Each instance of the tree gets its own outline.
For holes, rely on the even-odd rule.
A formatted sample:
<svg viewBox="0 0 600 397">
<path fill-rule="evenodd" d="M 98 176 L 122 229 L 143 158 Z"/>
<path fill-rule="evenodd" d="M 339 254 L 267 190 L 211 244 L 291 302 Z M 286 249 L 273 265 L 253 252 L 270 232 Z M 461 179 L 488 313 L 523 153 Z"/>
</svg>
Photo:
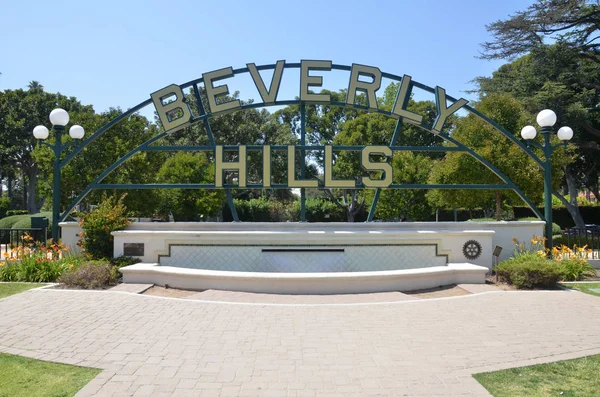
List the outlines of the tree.
<svg viewBox="0 0 600 397">
<path fill-rule="evenodd" d="M 68 204 L 103 172 L 124 155 L 158 133 L 158 128 L 141 115 L 134 114 L 113 126 L 73 158 L 61 171 L 61 207 L 64 208 Z M 132 184 L 153 182 L 166 156 L 163 152 L 140 152 L 129 159 L 105 178 L 101 183 Z M 39 193 L 51 202 L 52 198 L 52 186 L 53 160 L 52 151 L 44 145 L 32 151 L 32 156 L 38 165 L 41 173 L 45 178 L 39 184 Z M 138 215 L 151 215 L 158 204 L 157 192 L 150 190 L 137 191 L 129 190 L 124 202 L 129 211 Z M 71 123 L 82 125 L 89 136 L 106 124 L 122 114 L 122 110 L 113 108 L 100 114 L 88 113 L 72 114 Z M 101 200 L 104 192 L 92 191 L 86 198 L 86 202 L 95 204 Z M 72 148 L 64 151 L 63 158 L 69 154 Z M 65 142 L 70 141 L 71 137 L 66 137 Z"/>
<path fill-rule="evenodd" d="M 398 220 L 403 218 L 414 221 L 424 220 L 433 212 L 426 198 L 427 190 L 423 189 L 384 189 L 381 193 L 375 215 L 376 219 L 387 220 Z M 398 184 L 426 184 L 434 163 L 430 157 L 422 154 L 409 152 L 396 153 L 391 163 L 394 171 L 393 183 Z"/>
<path fill-rule="evenodd" d="M 283 125 L 277 116 L 270 113 L 265 109 L 247 109 L 214 116 L 210 118 L 210 127 L 216 144 L 221 145 L 285 145 L 295 143 L 295 137 L 287 125 Z M 164 140 L 169 145 L 183 146 L 206 145 L 210 143 L 204 123 L 196 123 L 188 127 L 168 135 Z M 263 178 L 261 152 L 248 150 L 247 177 L 248 183 L 261 183 Z M 284 153 L 280 151 L 272 151 L 272 177 L 275 183 L 280 183 L 284 180 L 286 159 Z M 189 93 L 185 98 L 197 115 L 201 114 L 200 107 L 195 96 Z M 225 152 L 225 161 L 237 161 L 237 154 L 233 152 Z M 236 92 L 229 96 L 223 97 L 222 101 L 239 100 L 239 92 Z M 248 189 L 235 189 L 235 196 L 248 196 Z M 208 103 L 204 89 L 200 88 L 200 92 L 203 104 Z M 274 197 L 281 197 L 281 192 L 268 191 L 267 194 Z M 240 101 L 243 105 L 252 103 L 252 101 Z M 290 197 L 291 191 L 284 193 L 284 197 Z M 212 161 L 212 152 L 206 152 Z M 231 178 L 228 183 L 232 182 Z"/>
<path fill-rule="evenodd" d="M 555 111 L 561 123 L 571 126 L 575 133 L 571 143 L 577 147 L 578 155 L 572 163 L 566 165 L 564 171 L 569 199 L 559 192 L 554 193 L 566 207 L 577 225 L 583 226 L 584 222 L 579 212 L 576 199 L 579 188 L 585 186 L 599 197 L 598 180 L 600 173 L 600 113 L 596 111 L 600 103 L 598 88 L 600 87 L 600 64 L 584 59 L 577 58 L 577 51 L 563 43 L 545 46 L 534 49 L 531 53 L 499 68 L 491 78 L 481 77 L 477 79 L 481 96 L 502 92 L 509 93 L 521 101 L 528 112 L 536 113 L 545 108 L 549 108 Z"/>
<path fill-rule="evenodd" d="M 219 190 L 195 189 L 162 189 L 161 194 L 161 202 L 160 207 L 163 213 L 172 213 L 177 221 L 198 221 L 204 216 L 214 215 L 221 210 L 224 197 L 223 192 Z M 214 183 L 214 167 L 210 166 L 207 156 L 203 153 L 194 154 L 187 152 L 180 152 L 165 161 L 164 165 L 160 169 L 157 176 L 157 183 Z"/>
<path fill-rule="evenodd" d="M 471 114 L 458 120 L 452 137 L 473 150 L 505 174 L 534 202 L 539 202 L 542 198 L 543 174 L 526 153 L 515 145 L 489 124 Z M 503 183 L 500 178 L 470 155 L 460 152 L 448 152 L 444 159 L 436 163 L 431 172 L 430 182 L 444 184 L 466 184 L 483 183 L 490 184 Z M 432 190 L 428 196 L 433 206 L 444 206 L 473 208 L 480 207 L 488 207 L 495 203 L 496 220 L 501 220 L 502 202 L 513 204 L 523 202 L 514 192 L 483 190 Z M 477 103 L 475 108 L 509 131 L 520 131 L 519 127 L 530 123 L 531 115 L 526 112 L 518 101 L 507 94 L 490 94 Z M 562 178 L 562 168 L 570 159 L 561 148 L 554 151 L 553 166 L 554 186 L 559 186 Z M 557 143 L 556 137 L 553 143 Z"/>
<path fill-rule="evenodd" d="M 537 48 L 543 46 L 545 38 L 565 45 L 574 50 L 577 58 L 589 60 L 596 63 L 600 63 L 600 45 L 598 34 L 600 23 L 600 7 L 597 1 L 575 0 L 538 0 L 524 11 L 519 11 L 505 20 L 499 20 L 486 26 L 487 30 L 492 34 L 494 40 L 482 43 L 483 50 L 482 59 L 513 59 L 518 56 L 528 53 Z"/>
<path fill-rule="evenodd" d="M 32 81 L 26 90 L 19 89 L 0 92 L 0 156 L 4 170 L 10 167 L 9 174 L 16 176 L 20 174 L 25 188 L 24 205 L 30 213 L 37 213 L 42 205 L 36 199 L 36 192 L 39 169 L 38 164 L 31 155 L 37 143 L 32 133 L 34 127 L 41 124 L 48 125 L 48 117 L 53 108 L 60 107 L 66 110 L 73 116 L 79 113 L 93 113 L 92 107 L 83 105 L 74 97 L 67 97 L 60 94 L 46 93 L 38 82 Z"/>
<path fill-rule="evenodd" d="M 578 162 L 566 166 L 565 177 L 571 201 L 559 194 L 559 199 L 564 203 L 578 226 L 583 222 L 577 206 L 576 197 L 579 186 L 585 186 L 592 189 L 597 198 L 600 170 L 597 158 L 600 151 L 600 125 L 598 121 L 598 113 L 600 81 L 598 70 L 600 63 L 599 33 L 600 19 L 600 6 L 597 1 L 573 0 L 538 0 L 526 10 L 518 12 L 506 19 L 497 21 L 486 27 L 495 39 L 482 44 L 483 50 L 482 59 L 505 59 L 512 60 L 523 53 L 528 56 L 510 65 L 517 67 L 522 65 L 525 73 L 513 84 L 509 78 L 519 74 L 517 69 L 504 79 L 505 85 L 512 86 L 510 93 L 528 105 L 529 99 L 536 96 L 536 91 L 540 92 L 538 104 L 545 104 L 557 112 L 559 119 L 572 125 L 576 134 L 574 142 L 583 153 Z M 557 100 L 556 96 L 574 93 L 580 97 L 573 101 Z M 542 84 L 523 85 L 524 80 L 543 80 Z M 494 74 L 494 79 L 503 79 L 502 73 Z M 551 46 L 545 44 L 545 39 L 557 44 Z M 545 108 L 540 106 L 535 112 Z"/>
</svg>

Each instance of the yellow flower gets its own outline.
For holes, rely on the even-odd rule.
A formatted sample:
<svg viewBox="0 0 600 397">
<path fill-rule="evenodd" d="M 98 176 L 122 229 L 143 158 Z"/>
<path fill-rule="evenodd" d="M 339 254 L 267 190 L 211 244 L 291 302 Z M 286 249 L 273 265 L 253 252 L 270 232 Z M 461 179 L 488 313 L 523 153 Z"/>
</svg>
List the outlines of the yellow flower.
<svg viewBox="0 0 600 397">
<path fill-rule="evenodd" d="M 537 254 L 543 257 L 545 256 L 545 252 L 541 250 L 539 250 L 538 249 Z"/>
<path fill-rule="evenodd" d="M 513 238 L 512 240 L 515 244 L 518 243 L 518 239 L 517 238 Z"/>
</svg>

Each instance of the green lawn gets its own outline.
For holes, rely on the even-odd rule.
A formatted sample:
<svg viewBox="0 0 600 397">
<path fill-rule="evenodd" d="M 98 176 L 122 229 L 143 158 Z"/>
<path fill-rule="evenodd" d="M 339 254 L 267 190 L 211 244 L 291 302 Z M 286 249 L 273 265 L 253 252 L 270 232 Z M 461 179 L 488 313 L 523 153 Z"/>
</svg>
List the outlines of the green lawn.
<svg viewBox="0 0 600 397">
<path fill-rule="evenodd" d="M 0 283 L 0 298 L 2 298 L 15 294 L 34 288 L 41 287 L 46 284 L 28 283 Z"/>
<path fill-rule="evenodd" d="M 102 370 L 47 362 L 0 353 L 0 397 L 30 397 L 34 396 L 47 397 L 59 397 L 73 396 Z"/>
<path fill-rule="evenodd" d="M 600 289 L 600 282 L 596 283 L 573 283 L 565 284 L 567 283 L 560 284 L 563 286 L 569 288 L 575 289 L 580 291 L 591 295 L 600 296 L 600 293 L 595 291 L 591 291 L 591 289 Z"/>
<path fill-rule="evenodd" d="M 599 374 L 600 362 L 600 354 L 577 359 L 492 372 L 487 373 L 473 374 L 474 378 L 478 381 L 495 397 L 512 397 L 525 396 L 529 397 L 546 396 L 559 396 L 563 397 L 576 396 L 580 397 L 587 396 L 598 396 L 600 389 L 600 378 Z"/>
</svg>

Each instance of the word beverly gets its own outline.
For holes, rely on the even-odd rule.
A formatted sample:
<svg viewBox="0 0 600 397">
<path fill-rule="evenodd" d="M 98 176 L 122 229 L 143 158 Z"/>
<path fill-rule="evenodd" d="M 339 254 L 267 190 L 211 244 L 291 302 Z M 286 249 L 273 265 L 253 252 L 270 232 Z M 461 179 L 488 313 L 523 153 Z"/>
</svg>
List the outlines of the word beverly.
<svg viewBox="0 0 600 397">
<path fill-rule="evenodd" d="M 369 188 L 386 188 L 392 183 L 393 175 L 393 168 L 388 162 L 393 153 L 391 148 L 384 146 L 365 146 L 361 151 L 361 162 L 362 168 L 370 173 L 374 172 L 382 176 L 378 179 L 373 179 L 369 175 L 361 178 L 362 186 Z M 224 149 L 222 145 L 215 145 L 215 188 L 222 188 L 224 172 L 229 172 L 233 171 L 238 173 L 238 187 L 247 187 L 247 149 L 246 145 L 239 145 L 238 162 L 223 161 L 223 155 Z M 295 167 L 296 161 L 295 155 L 297 148 L 290 144 L 287 148 L 287 186 L 293 188 L 319 188 L 319 181 L 314 179 L 307 179 L 299 180 L 295 179 L 296 171 Z M 325 144 L 324 181 L 324 188 L 357 188 L 357 183 L 354 179 L 342 180 L 333 179 L 332 171 L 333 163 L 333 147 Z M 262 148 L 263 158 L 263 188 L 271 188 L 271 146 L 265 144 Z M 373 161 L 372 155 L 384 157 L 384 161 Z"/>
<path fill-rule="evenodd" d="M 172 84 L 150 95 L 165 131 L 173 131 L 191 125 L 193 117 L 191 110 L 184 100 L 184 94 L 179 86 Z M 347 94 L 345 103 L 350 106 L 355 105 L 357 91 L 365 93 L 369 109 L 376 111 L 378 107 L 376 93 L 380 89 L 382 77 L 382 73 L 379 68 L 357 64 L 353 64 L 351 68 Z M 229 94 L 229 87 L 225 84 L 215 86 L 214 83 L 234 76 L 232 66 L 202 74 L 210 112 L 214 114 L 238 110 L 243 107 L 238 99 L 223 102 L 217 101 L 218 98 Z M 316 60 L 301 60 L 300 65 L 300 100 L 309 103 L 330 103 L 330 94 L 316 94 L 309 91 L 313 87 L 322 87 L 323 77 L 310 75 L 310 71 L 330 71 L 332 67 L 332 61 Z M 255 64 L 251 63 L 247 65 L 248 70 L 265 105 L 274 104 L 277 99 L 285 64 L 285 60 L 280 60 L 275 65 L 270 86 L 268 90 Z M 404 122 L 421 125 L 423 116 L 406 109 L 412 90 L 410 75 L 403 75 L 392 111 L 392 115 L 402 118 Z M 440 133 L 447 118 L 469 102 L 462 97 L 451 105 L 447 106 L 445 89 L 436 85 L 435 92 L 437 116 L 430 130 L 435 133 Z M 359 80 L 362 78 L 371 78 L 369 82 Z M 169 102 L 164 101 L 168 98 Z"/>
</svg>

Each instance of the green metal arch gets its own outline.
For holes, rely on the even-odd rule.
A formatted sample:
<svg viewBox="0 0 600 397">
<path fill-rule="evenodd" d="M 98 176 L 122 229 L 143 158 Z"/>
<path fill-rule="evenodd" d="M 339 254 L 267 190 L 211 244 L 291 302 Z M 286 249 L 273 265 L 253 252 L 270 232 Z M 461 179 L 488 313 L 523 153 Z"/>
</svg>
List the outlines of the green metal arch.
<svg viewBox="0 0 600 397">
<path fill-rule="evenodd" d="M 202 147 L 183 147 L 179 148 L 150 146 L 167 135 L 171 131 L 163 132 L 143 143 L 126 154 L 105 170 L 77 196 L 59 218 L 62 222 L 72 210 L 94 189 L 116 188 L 123 189 L 188 188 L 211 188 L 211 185 L 159 184 L 100 184 L 101 181 L 119 166 L 140 151 L 159 150 L 214 150 L 215 144 L 209 119 L 214 115 L 205 111 L 197 84 L 203 83 L 203 78 L 199 78 L 180 85 L 181 90 L 192 88 L 200 109 L 201 115 L 191 118 L 191 123 L 203 122 L 210 142 L 210 146 Z M 390 145 L 394 150 L 457 151 L 464 152 L 473 157 L 500 178 L 506 184 L 450 185 L 429 185 L 425 184 L 405 185 L 391 185 L 390 188 L 424 188 L 477 189 L 504 189 L 513 190 L 532 210 L 540 219 L 544 219 L 542 214 L 517 185 L 493 165 L 466 146 L 457 141 L 446 133 L 435 134 L 448 142 L 453 143 L 453 147 L 422 148 L 416 147 L 393 147 L 403 121 L 399 118 Z M 61 169 L 67 164 L 82 150 L 115 125 L 152 103 L 150 98 L 125 112 L 102 127 L 73 150 L 60 164 Z M 512 134 L 486 116 L 467 104 L 462 108 L 489 124 L 519 147 L 542 168 L 544 162 L 530 150 Z M 255 103 L 243 105 L 240 110 L 277 106 L 300 105 L 301 113 L 301 136 L 300 143 L 301 151 L 315 146 L 306 146 L 305 137 L 305 103 L 298 99 L 278 101 L 269 104 L 261 103 Z M 337 102 L 333 101 L 328 104 L 335 106 L 359 109 L 396 118 L 391 112 L 379 109 L 375 111 L 365 106 L 357 105 L 349 105 L 344 102 Z M 411 80 L 411 88 L 416 87 L 430 93 L 435 93 L 435 88 Z M 235 220 L 237 216 L 229 189 L 225 189 L 229 205 Z M 368 220 L 372 220 L 379 195 L 381 190 L 377 189 L 373 205 L 370 212 Z M 382 72 L 382 77 L 398 82 L 402 80 L 401 76 Z M 332 70 L 350 71 L 352 66 L 333 64 Z M 267 70 L 275 68 L 275 64 L 257 66 L 257 70 Z M 284 68 L 300 68 L 300 63 L 285 63 Z M 233 69 L 233 75 L 248 72 L 248 68 Z M 419 127 L 431 133 L 435 133 L 426 125 L 420 124 Z M 446 98 L 453 104 L 457 99 L 447 95 Z"/>
</svg>

